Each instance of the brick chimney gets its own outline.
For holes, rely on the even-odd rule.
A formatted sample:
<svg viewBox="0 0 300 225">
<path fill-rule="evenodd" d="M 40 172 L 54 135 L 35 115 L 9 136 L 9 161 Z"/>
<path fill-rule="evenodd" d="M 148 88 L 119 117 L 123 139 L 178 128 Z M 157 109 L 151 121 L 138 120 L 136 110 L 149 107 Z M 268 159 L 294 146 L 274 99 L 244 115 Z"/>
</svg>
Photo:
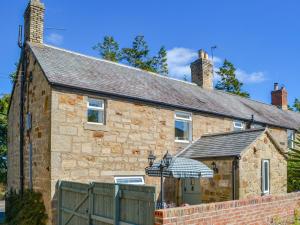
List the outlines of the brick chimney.
<svg viewBox="0 0 300 225">
<path fill-rule="evenodd" d="M 203 50 L 199 50 L 198 55 L 198 59 L 191 64 L 191 77 L 192 82 L 205 89 L 213 90 L 213 66 L 212 62 L 209 58 L 207 53 Z"/>
<path fill-rule="evenodd" d="M 283 110 L 288 110 L 288 93 L 285 87 L 281 87 L 279 90 L 279 86 L 278 83 L 274 83 L 274 89 L 271 93 L 272 99 L 272 105 L 274 105 Z"/>
<path fill-rule="evenodd" d="M 24 34 L 25 42 L 30 42 L 43 44 L 44 28 L 44 14 L 45 8 L 44 4 L 39 1 L 41 0 L 30 0 L 24 14 Z"/>
</svg>

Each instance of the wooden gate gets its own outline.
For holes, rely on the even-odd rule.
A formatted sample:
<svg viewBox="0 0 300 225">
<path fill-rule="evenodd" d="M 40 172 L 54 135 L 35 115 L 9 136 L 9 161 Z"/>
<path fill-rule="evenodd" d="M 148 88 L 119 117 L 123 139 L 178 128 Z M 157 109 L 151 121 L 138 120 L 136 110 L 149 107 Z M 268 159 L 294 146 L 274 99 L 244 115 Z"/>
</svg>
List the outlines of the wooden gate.
<svg viewBox="0 0 300 225">
<path fill-rule="evenodd" d="M 109 183 L 95 183 L 85 184 L 65 181 L 61 181 L 59 185 L 59 206 L 58 225 L 104 225 L 109 224 L 132 225 L 150 225 L 154 224 L 155 198 L 155 187 L 146 186 L 128 185 Z"/>
</svg>

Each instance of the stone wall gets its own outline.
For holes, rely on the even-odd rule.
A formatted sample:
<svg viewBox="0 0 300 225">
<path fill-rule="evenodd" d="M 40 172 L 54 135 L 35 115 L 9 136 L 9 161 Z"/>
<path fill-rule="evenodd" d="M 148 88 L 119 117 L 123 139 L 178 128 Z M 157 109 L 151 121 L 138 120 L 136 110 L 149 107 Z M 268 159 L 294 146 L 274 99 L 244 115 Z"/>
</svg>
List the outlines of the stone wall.
<svg viewBox="0 0 300 225">
<path fill-rule="evenodd" d="M 20 100 L 20 85 L 19 78 L 18 80 L 14 87 L 14 91 L 12 96 L 11 98 L 11 102 L 10 109 L 8 115 L 8 142 L 7 165 L 8 169 L 7 174 L 7 190 L 14 189 L 14 190 L 18 190 L 20 186 L 20 167 L 19 160 L 20 156 L 19 152 L 20 140 L 19 130 L 20 122 L 19 124 L 20 116 L 19 118 L 20 110 L 20 106 L 19 108 Z M 18 77 L 20 76 L 19 74 Z"/>
<path fill-rule="evenodd" d="M 288 146 L 287 139 L 288 141 L 287 130 L 285 129 L 273 127 L 268 127 L 269 131 L 272 135 L 274 137 L 276 137 L 276 140 L 283 150 L 287 151 L 288 150 Z"/>
<path fill-rule="evenodd" d="M 29 172 L 30 168 L 29 163 L 29 145 L 32 144 L 32 175 L 33 189 L 42 193 L 45 205 L 50 218 L 51 216 L 50 181 L 50 117 L 51 89 L 47 81 L 44 76 L 42 71 L 32 54 L 28 54 L 28 64 L 26 74 L 26 81 L 24 98 L 24 150 L 23 154 L 24 160 L 24 189 L 29 188 L 30 179 L 29 178 Z M 18 79 L 12 99 L 12 103 L 9 115 L 9 130 L 8 161 L 8 188 L 19 189 L 19 170 L 20 166 L 19 162 L 19 103 L 20 83 Z M 30 131 L 26 129 L 27 119 L 27 114 L 31 112 L 32 124 Z"/>
<path fill-rule="evenodd" d="M 52 95 L 52 110 L 51 119 L 52 123 L 51 132 L 51 168 L 52 196 L 55 196 L 55 186 L 58 179 L 70 180 L 74 180 L 82 182 L 97 181 L 113 182 L 114 176 L 131 175 L 145 175 L 144 169 L 148 164 L 147 158 L 150 151 L 154 151 L 157 159 L 161 159 L 164 154 L 168 151 L 173 155 L 187 144 L 175 143 L 174 130 L 174 110 L 128 102 L 118 100 L 106 99 L 106 123 L 104 126 L 98 125 L 92 125 L 87 123 L 87 95 L 71 93 L 59 90 L 53 90 Z M 232 121 L 229 119 L 220 118 L 204 115 L 193 115 L 193 136 L 194 140 L 207 133 L 223 132 L 232 130 Z M 159 178 L 150 178 L 146 176 L 145 179 L 147 184 L 155 184 L 159 187 Z"/>
<path fill-rule="evenodd" d="M 270 194 L 281 194 L 287 192 L 287 162 L 284 156 L 280 154 L 278 150 L 267 134 L 264 134 L 243 154 L 239 164 L 240 178 L 240 182 L 239 195 L 241 199 L 262 194 L 261 183 L 261 178 L 262 174 L 261 169 L 262 159 L 270 159 Z"/>
<path fill-rule="evenodd" d="M 212 162 L 215 162 L 218 169 L 218 173 L 214 173 L 214 177 L 212 178 L 208 178 L 200 179 L 201 189 L 202 202 L 205 203 L 225 201 L 231 200 L 233 199 L 232 194 L 232 163 L 233 159 L 231 158 L 227 158 L 229 159 L 225 159 L 203 160 L 199 160 L 202 162 L 208 166 L 208 167 L 212 168 Z"/>
<path fill-rule="evenodd" d="M 261 225 L 278 224 L 292 224 L 296 219 L 300 220 L 299 211 L 300 213 L 300 193 L 293 193 L 289 194 L 271 196 L 257 197 L 242 200 L 230 201 L 218 203 L 203 204 L 189 207 L 181 207 L 162 210 L 157 210 L 155 213 L 155 225 L 170 225 L 193 224 L 204 224 L 208 225 L 219 224 L 257 224 Z"/>
<path fill-rule="evenodd" d="M 29 188 L 29 144 L 32 143 L 32 178 L 34 190 L 38 191 L 42 193 L 47 211 L 51 208 L 50 187 L 50 135 L 51 125 L 50 121 L 51 115 L 51 88 L 46 79 L 39 65 L 30 54 L 28 69 L 27 67 L 27 85 L 25 89 L 26 94 L 25 99 L 25 107 L 24 111 L 25 125 L 27 122 L 26 114 L 30 113 L 32 118 L 32 129 L 25 131 L 24 162 L 24 180 L 25 188 Z M 32 74 L 32 78 L 30 78 L 30 74 Z M 50 212 L 48 217 L 51 217 Z"/>
</svg>

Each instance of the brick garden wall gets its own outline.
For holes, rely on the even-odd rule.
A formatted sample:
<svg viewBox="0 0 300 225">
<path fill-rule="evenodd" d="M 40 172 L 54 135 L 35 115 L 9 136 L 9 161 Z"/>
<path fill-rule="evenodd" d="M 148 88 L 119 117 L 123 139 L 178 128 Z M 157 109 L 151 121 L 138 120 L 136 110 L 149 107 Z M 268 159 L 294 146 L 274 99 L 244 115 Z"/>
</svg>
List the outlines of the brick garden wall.
<svg viewBox="0 0 300 225">
<path fill-rule="evenodd" d="M 296 193 L 292 193 L 283 195 L 258 197 L 242 200 L 205 204 L 194 206 L 176 208 L 161 210 L 157 210 L 155 213 L 155 225 L 166 224 L 170 225 L 197 224 L 204 224 L 208 225 L 213 224 L 243 224 L 247 225 L 256 224 L 260 225 L 269 224 L 291 224 L 295 219 L 295 214 L 300 213 L 300 192 Z"/>
</svg>

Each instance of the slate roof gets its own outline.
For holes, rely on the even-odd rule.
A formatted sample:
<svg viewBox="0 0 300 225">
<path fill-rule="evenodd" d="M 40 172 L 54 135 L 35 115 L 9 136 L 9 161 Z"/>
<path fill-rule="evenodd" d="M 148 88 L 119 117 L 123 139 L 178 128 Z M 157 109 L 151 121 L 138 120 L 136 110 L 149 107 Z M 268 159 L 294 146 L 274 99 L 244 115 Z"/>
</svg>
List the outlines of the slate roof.
<svg viewBox="0 0 300 225">
<path fill-rule="evenodd" d="M 205 158 L 231 156 L 238 156 L 254 142 L 265 132 L 265 129 L 253 129 L 251 130 L 239 131 L 209 135 L 205 135 L 190 145 L 177 155 L 178 157 L 191 158 Z"/>
<path fill-rule="evenodd" d="M 184 109 L 190 111 L 206 112 L 239 119 L 250 120 L 252 115 L 254 115 L 255 121 L 260 123 L 298 130 L 300 127 L 300 114 L 281 110 L 274 106 L 262 103 L 220 91 L 214 90 L 206 90 L 194 84 L 177 80 L 123 65 L 83 55 L 54 47 L 53 46 L 27 43 L 34 54 L 50 84 L 60 86 L 70 87 L 90 91 L 101 94 L 105 94 L 134 99 Z"/>
</svg>

